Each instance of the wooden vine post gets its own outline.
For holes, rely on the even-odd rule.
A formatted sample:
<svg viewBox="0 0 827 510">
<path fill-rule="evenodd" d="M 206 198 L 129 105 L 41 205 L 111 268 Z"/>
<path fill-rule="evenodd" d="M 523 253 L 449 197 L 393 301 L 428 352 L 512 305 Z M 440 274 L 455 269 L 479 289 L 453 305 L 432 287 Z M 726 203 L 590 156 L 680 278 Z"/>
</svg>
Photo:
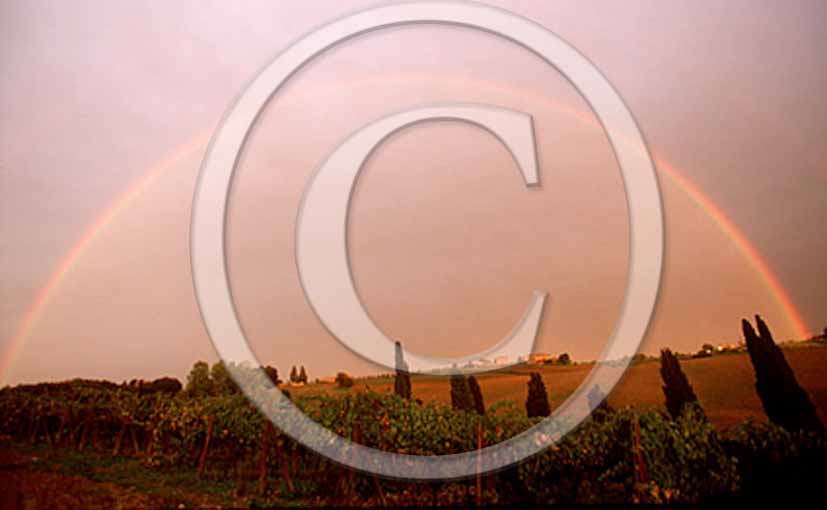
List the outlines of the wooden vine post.
<svg viewBox="0 0 827 510">
<path fill-rule="evenodd" d="M 88 416 L 86 416 L 83 423 L 81 433 L 77 447 L 78 451 L 82 451 L 84 448 L 86 440 L 87 439 L 90 426 L 91 418 Z"/>
<path fill-rule="evenodd" d="M 277 454 L 279 458 L 279 465 L 283 476 L 287 485 L 288 489 L 291 493 L 294 492 L 294 487 L 290 475 L 287 460 L 282 447 L 281 442 L 277 441 L 275 442 Z"/>
<path fill-rule="evenodd" d="M 477 434 L 477 451 L 478 449 L 477 462 L 476 487 L 476 505 L 479 507 L 482 503 L 482 488 L 481 473 L 482 455 L 483 443 L 482 420 L 481 417 L 478 421 Z"/>
<path fill-rule="evenodd" d="M 649 483 L 649 477 L 647 467 L 643 456 L 641 444 L 641 432 L 638 418 L 635 416 L 632 423 L 633 433 L 633 448 L 635 480 L 640 492 L 640 503 L 645 503 L 646 494 L 642 487 Z"/>
<path fill-rule="evenodd" d="M 127 425 L 125 420 L 121 420 L 121 425 L 113 450 L 112 455 L 115 456 L 119 454 L 124 436 L 125 436 Z"/>
<path fill-rule="evenodd" d="M 264 494 L 266 488 L 267 464 L 270 442 L 270 437 L 272 434 L 272 423 L 265 417 L 262 435 L 262 442 L 261 455 L 259 465 L 259 494 Z"/>
<path fill-rule="evenodd" d="M 348 494 L 348 503 L 351 507 L 355 502 L 356 497 L 355 488 L 355 479 L 356 473 L 355 469 L 351 468 L 349 470 L 347 494 Z M 360 439 L 360 432 L 358 420 L 354 420 L 352 427 L 351 440 L 355 445 Z M 351 445 L 351 454 L 353 458 L 353 463 L 356 464 L 356 453 Z"/>
<path fill-rule="evenodd" d="M 56 446 L 60 446 L 60 442 L 62 438 L 62 434 L 65 426 L 68 421 L 68 410 L 64 409 L 61 413 L 59 417 L 59 421 L 58 428 L 56 432 L 54 441 Z"/>
<path fill-rule="evenodd" d="M 198 477 L 201 478 L 205 472 L 206 466 L 206 462 L 210 443 L 214 427 L 214 416 L 208 416 L 208 426 L 204 444 L 199 460 Z"/>
<path fill-rule="evenodd" d="M 140 455 L 140 448 L 134 424 L 130 428 L 129 426 L 131 441 L 132 439 L 133 451 L 136 457 Z"/>
</svg>

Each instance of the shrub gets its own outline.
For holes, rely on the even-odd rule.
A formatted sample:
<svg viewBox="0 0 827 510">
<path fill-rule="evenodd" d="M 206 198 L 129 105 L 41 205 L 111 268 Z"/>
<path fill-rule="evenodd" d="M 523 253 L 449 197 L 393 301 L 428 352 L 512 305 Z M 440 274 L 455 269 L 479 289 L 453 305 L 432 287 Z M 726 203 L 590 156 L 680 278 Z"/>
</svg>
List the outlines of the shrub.
<svg viewBox="0 0 827 510">
<path fill-rule="evenodd" d="M 543 505 L 572 505 L 636 503 L 696 503 L 713 501 L 737 489 L 737 465 L 724 449 L 714 427 L 706 421 L 694 406 L 688 406 L 678 420 L 671 420 L 655 410 L 640 414 L 628 409 L 619 410 L 603 419 L 584 422 L 578 429 L 534 459 L 521 463 L 517 469 L 520 482 L 519 492 L 526 495 L 529 503 Z M 641 460 L 636 460 L 636 452 L 640 453 Z"/>
<path fill-rule="evenodd" d="M 740 482 L 740 489 L 737 493 L 740 499 L 763 504 L 772 501 L 783 500 L 787 503 L 809 497 L 822 490 L 827 484 L 827 470 L 823 467 L 827 456 L 827 437 L 822 433 L 812 433 L 800 431 L 790 432 L 778 425 L 771 422 L 759 423 L 751 419 L 724 432 L 722 441 L 725 449 L 737 462 Z"/>
<path fill-rule="evenodd" d="M 154 380 L 146 384 L 141 386 L 141 391 L 149 393 L 155 393 L 176 394 L 182 390 L 182 384 L 177 379 L 170 377 L 163 377 Z"/>
<path fill-rule="evenodd" d="M 274 367 L 268 365 L 262 368 L 269 379 L 274 385 L 278 385 L 283 382 L 279 379 L 278 370 Z"/>
<path fill-rule="evenodd" d="M 354 385 L 354 381 L 352 377 L 348 374 L 344 372 L 339 372 L 337 375 L 335 380 L 338 385 L 343 388 L 350 388 Z"/>
<path fill-rule="evenodd" d="M 529 418 L 536 417 L 542 417 L 549 416 L 551 411 L 545 386 L 539 373 L 532 371 L 528 385 L 528 396 L 526 402 L 526 410 Z"/>
</svg>

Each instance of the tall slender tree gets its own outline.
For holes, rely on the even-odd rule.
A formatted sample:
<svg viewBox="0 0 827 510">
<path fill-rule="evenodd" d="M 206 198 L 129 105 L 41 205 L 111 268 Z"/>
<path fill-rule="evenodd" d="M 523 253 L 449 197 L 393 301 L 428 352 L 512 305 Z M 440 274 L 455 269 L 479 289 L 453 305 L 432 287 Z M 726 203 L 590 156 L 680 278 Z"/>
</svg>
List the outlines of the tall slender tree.
<svg viewBox="0 0 827 510">
<path fill-rule="evenodd" d="M 604 394 L 599 385 L 594 385 L 587 395 L 590 408 L 592 411 L 595 417 L 602 417 L 615 411 L 609 404 L 605 394 Z"/>
<path fill-rule="evenodd" d="M 679 418 L 685 406 L 689 404 L 695 405 L 701 409 L 698 399 L 691 385 L 681 367 L 678 359 L 668 348 L 661 350 L 661 362 L 660 373 L 664 384 L 662 387 L 666 400 L 666 406 L 669 413 L 673 419 Z"/>
<path fill-rule="evenodd" d="M 297 383 L 298 381 L 298 375 L 295 364 L 291 369 L 290 376 L 289 374 L 289 379 L 291 383 Z"/>
<path fill-rule="evenodd" d="M 746 319 L 742 320 L 742 328 L 750 358 L 754 368 L 756 377 L 756 389 L 768 418 L 773 422 L 790 431 L 824 431 L 824 426 L 816 414 L 815 408 L 807 393 L 799 384 L 781 349 L 777 346 L 768 327 L 761 317 L 756 315 L 757 332 Z"/>
<path fill-rule="evenodd" d="M 531 372 L 528 387 L 528 396 L 526 402 L 526 408 L 528 417 L 542 417 L 549 416 L 551 412 L 550 406 L 546 389 L 542 379 L 538 372 Z"/>
<path fill-rule="evenodd" d="M 469 390 L 471 394 L 474 407 L 475 411 L 480 415 L 485 415 L 485 406 L 483 397 L 480 386 L 475 376 L 472 375 L 468 377 L 468 384 Z"/>
<path fill-rule="evenodd" d="M 473 396 L 470 390 L 467 379 L 463 374 L 455 374 L 451 376 L 450 383 L 450 392 L 452 408 L 456 410 L 460 410 L 470 412 L 476 412 Z"/>
<path fill-rule="evenodd" d="M 298 382 L 306 384 L 308 383 L 308 377 L 304 366 L 302 365 L 299 372 L 298 377 Z"/>
<path fill-rule="evenodd" d="M 401 344 L 398 340 L 395 344 L 395 367 L 396 371 L 394 383 L 394 393 L 405 399 L 411 399 L 412 395 L 412 389 L 408 366 L 404 359 L 403 349 Z"/>
</svg>

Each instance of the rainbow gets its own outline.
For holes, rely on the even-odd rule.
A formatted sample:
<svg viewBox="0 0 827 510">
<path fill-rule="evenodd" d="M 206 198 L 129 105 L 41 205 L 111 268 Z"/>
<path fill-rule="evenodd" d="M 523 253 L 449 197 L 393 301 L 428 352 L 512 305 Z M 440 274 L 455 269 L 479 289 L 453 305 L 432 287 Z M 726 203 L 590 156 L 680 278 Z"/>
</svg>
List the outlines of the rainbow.
<svg viewBox="0 0 827 510">
<path fill-rule="evenodd" d="M 119 196 L 95 219 L 82 236 L 60 262 L 38 294 L 0 357 L 0 386 L 6 385 L 9 370 L 35 325 L 69 273 L 98 237 L 112 222 L 165 173 L 194 152 L 205 149 L 213 130 L 206 130 L 180 145 L 151 167 Z M 653 160 L 660 175 L 664 175 L 708 215 L 712 218 L 720 230 L 730 239 L 761 277 L 767 288 L 781 308 L 800 339 L 807 338 L 810 332 L 799 311 L 778 278 L 745 235 L 707 195 L 676 168 L 663 159 L 653 155 Z M 596 120 L 586 113 L 536 94 L 529 94 L 536 100 L 583 123 L 600 127 Z M 511 94 L 528 95 L 523 91 L 518 92 L 491 82 L 481 82 L 487 86 Z M 400 80 L 408 83 L 419 78 L 408 75 L 381 80 L 386 84 L 392 80 Z M 350 83 L 352 88 L 365 84 L 376 85 L 377 80 L 368 79 Z M 461 77 L 446 80 L 459 82 L 467 87 L 470 81 Z M 316 96 L 325 91 L 315 91 L 301 96 Z M 433 80 L 433 77 L 422 77 L 426 79 Z M 481 81 L 474 81 L 478 87 Z"/>
<path fill-rule="evenodd" d="M 200 134 L 176 148 L 152 166 L 113 201 L 92 223 L 59 263 L 46 283 L 41 289 L 24 317 L 0 359 L 0 387 L 6 384 L 9 369 L 21 350 L 26 339 L 47 306 L 67 276 L 101 233 L 125 210 L 169 169 L 175 166 L 193 152 L 206 146 L 210 131 Z"/>
</svg>

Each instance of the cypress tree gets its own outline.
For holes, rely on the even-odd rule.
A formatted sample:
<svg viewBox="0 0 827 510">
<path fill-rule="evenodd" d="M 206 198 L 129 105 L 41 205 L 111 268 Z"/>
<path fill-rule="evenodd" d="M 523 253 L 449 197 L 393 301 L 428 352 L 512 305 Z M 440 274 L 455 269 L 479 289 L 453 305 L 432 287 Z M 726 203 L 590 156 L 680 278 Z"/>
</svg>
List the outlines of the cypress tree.
<svg viewBox="0 0 827 510">
<path fill-rule="evenodd" d="M 397 341 L 395 344 L 395 363 L 396 373 L 394 383 L 394 393 L 405 399 L 411 399 L 412 391 L 410 377 L 408 370 L 408 366 L 404 359 L 401 343 Z"/>
<path fill-rule="evenodd" d="M 456 374 L 451 376 L 450 382 L 451 388 L 450 392 L 452 409 L 470 412 L 475 412 L 474 400 L 469 387 L 466 377 L 460 374 Z"/>
<path fill-rule="evenodd" d="M 589 405 L 595 417 L 602 417 L 602 415 L 613 413 L 614 409 L 609 404 L 604 393 L 602 391 L 599 385 L 594 385 L 588 394 L 588 399 Z"/>
<path fill-rule="evenodd" d="M 681 367 L 678 359 L 668 348 L 661 350 L 661 363 L 660 372 L 664 384 L 662 388 L 666 399 L 666 406 L 669 413 L 673 419 L 678 419 L 687 403 L 696 405 L 703 415 L 698 399 L 693 390 L 693 389 Z"/>
<path fill-rule="evenodd" d="M 545 417 L 550 415 L 551 411 L 545 386 L 539 373 L 532 371 L 528 385 L 528 396 L 526 402 L 526 408 L 528 417 Z"/>
<path fill-rule="evenodd" d="M 756 390 L 761 400 L 765 412 L 770 420 L 789 431 L 823 431 L 824 427 L 817 415 L 814 407 L 807 393 L 798 383 L 792 370 L 784 356 L 782 351 L 776 344 L 768 327 L 761 317 L 756 315 L 757 333 L 746 319 L 742 320 L 742 328 L 750 358 L 756 374 Z"/>
<path fill-rule="evenodd" d="M 269 379 L 274 385 L 278 385 L 282 382 L 279 378 L 278 371 L 276 368 L 269 365 L 263 367 L 263 369 Z"/>
<path fill-rule="evenodd" d="M 308 377 L 304 366 L 303 365 L 300 367 L 300 371 L 298 377 L 298 382 L 305 383 L 306 385 L 308 381 Z"/>
<path fill-rule="evenodd" d="M 475 411 L 480 415 L 485 415 L 485 406 L 480 386 L 475 376 L 471 375 L 468 379 L 468 384 L 469 390 L 471 394 L 474 406 Z"/>
<path fill-rule="evenodd" d="M 295 366 L 292 366 L 291 371 L 289 377 L 290 382 L 294 383 L 298 382 L 298 376 L 297 371 Z"/>
</svg>

